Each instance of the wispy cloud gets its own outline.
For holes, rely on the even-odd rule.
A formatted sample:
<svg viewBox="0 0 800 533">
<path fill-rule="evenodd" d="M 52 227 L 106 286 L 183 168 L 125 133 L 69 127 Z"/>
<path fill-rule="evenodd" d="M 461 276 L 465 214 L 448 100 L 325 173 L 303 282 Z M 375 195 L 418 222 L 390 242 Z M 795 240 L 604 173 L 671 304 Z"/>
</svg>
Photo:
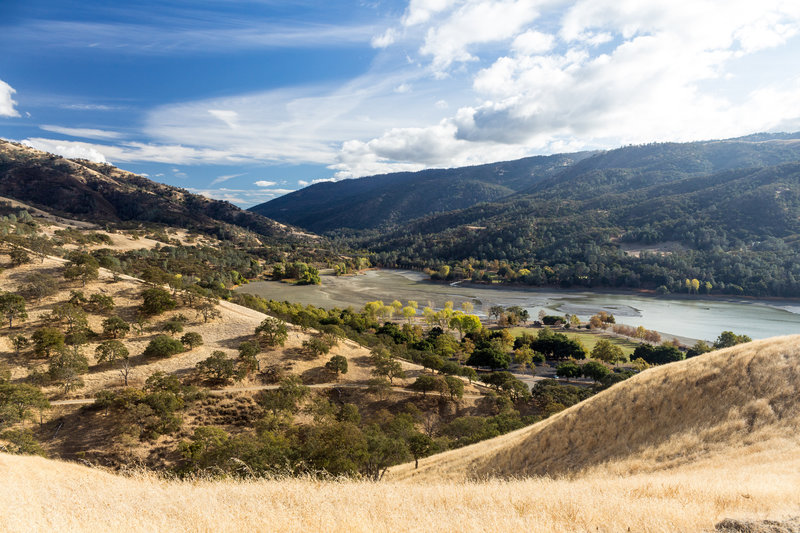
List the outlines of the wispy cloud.
<svg viewBox="0 0 800 533">
<path fill-rule="evenodd" d="M 53 125 L 42 125 L 38 127 L 45 131 L 76 137 L 104 140 L 117 139 L 122 138 L 122 134 L 118 132 L 105 130 L 85 128 L 72 128 Z"/>
<path fill-rule="evenodd" d="M 243 207 L 247 207 L 268 201 L 282 195 L 294 192 L 290 189 L 271 189 L 265 190 L 261 189 L 251 190 L 247 189 L 211 188 L 188 188 L 187 190 L 196 194 L 200 194 L 209 198 L 228 201 Z"/>
<path fill-rule="evenodd" d="M 253 20 L 230 18 L 225 20 L 197 21 L 188 17 L 184 19 L 157 20 L 152 24 L 129 24 L 42 20 L 33 21 L 23 25 L 4 29 L 8 39 L 18 42 L 26 42 L 30 46 L 69 48 L 93 48 L 121 53 L 159 55 L 213 50 L 217 52 L 246 49 L 293 48 L 308 48 L 322 46 L 350 45 L 356 43 L 369 43 L 377 28 L 372 25 L 345 25 L 314 23 L 285 24 L 265 22 L 261 19 Z"/>
<path fill-rule="evenodd" d="M 223 175 L 216 178 L 210 183 L 211 186 L 216 185 L 227 181 L 232 179 L 246 175 L 246 173 L 237 173 L 239 174 L 235 174 Z"/>
<path fill-rule="evenodd" d="M 271 181 L 260 180 L 253 183 L 258 187 L 271 187 L 277 184 L 276 182 L 272 181 Z"/>
</svg>

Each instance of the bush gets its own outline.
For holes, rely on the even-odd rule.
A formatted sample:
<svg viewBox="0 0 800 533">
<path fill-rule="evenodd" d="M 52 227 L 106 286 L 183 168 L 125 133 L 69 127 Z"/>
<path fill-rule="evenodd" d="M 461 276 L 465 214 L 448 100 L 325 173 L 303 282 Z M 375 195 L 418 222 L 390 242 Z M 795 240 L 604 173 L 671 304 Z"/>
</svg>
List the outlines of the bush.
<svg viewBox="0 0 800 533">
<path fill-rule="evenodd" d="M 181 337 L 180 342 L 184 345 L 190 350 L 203 344 L 203 340 L 201 334 L 194 332 L 188 332 Z"/>
<path fill-rule="evenodd" d="M 151 288 L 143 291 L 142 295 L 143 302 L 139 308 L 142 314 L 149 316 L 157 315 L 175 308 L 177 304 L 168 291 L 160 288 Z"/>
<path fill-rule="evenodd" d="M 147 358 L 165 358 L 184 351 L 184 347 L 181 342 L 166 335 L 159 335 L 149 342 L 142 355 Z"/>
</svg>

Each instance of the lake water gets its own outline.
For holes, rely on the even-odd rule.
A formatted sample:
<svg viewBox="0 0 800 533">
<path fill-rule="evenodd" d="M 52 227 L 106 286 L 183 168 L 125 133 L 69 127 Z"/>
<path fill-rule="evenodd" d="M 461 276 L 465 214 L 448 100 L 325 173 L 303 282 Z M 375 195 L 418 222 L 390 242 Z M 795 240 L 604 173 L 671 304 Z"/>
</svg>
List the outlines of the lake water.
<svg viewBox="0 0 800 533">
<path fill-rule="evenodd" d="M 549 314 L 575 314 L 584 320 L 601 310 L 613 313 L 619 323 L 652 329 L 683 340 L 696 339 L 714 340 L 724 329 L 748 335 L 754 339 L 800 333 L 800 301 L 762 301 L 731 299 L 685 299 L 622 293 L 543 289 L 517 289 L 464 285 L 451 285 L 429 282 L 424 274 L 415 271 L 377 270 L 360 275 L 344 277 L 324 276 L 320 286 L 297 286 L 276 282 L 253 282 L 236 290 L 280 301 L 286 300 L 323 307 L 360 308 L 368 301 L 381 300 L 388 303 L 396 299 L 404 303 L 414 299 L 421 306 L 443 307 L 446 301 L 453 301 L 457 310 L 463 301 L 473 302 L 475 314 L 486 316 L 490 307 L 497 304 L 506 307 L 518 305 L 526 309 L 534 319 L 542 309 Z"/>
</svg>

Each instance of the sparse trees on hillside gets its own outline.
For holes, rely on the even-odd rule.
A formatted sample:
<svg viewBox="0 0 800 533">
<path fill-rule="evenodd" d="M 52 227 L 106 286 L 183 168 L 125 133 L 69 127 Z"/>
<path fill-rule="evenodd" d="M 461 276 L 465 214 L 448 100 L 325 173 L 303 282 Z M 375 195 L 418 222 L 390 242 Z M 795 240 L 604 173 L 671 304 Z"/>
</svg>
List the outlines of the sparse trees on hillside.
<svg viewBox="0 0 800 533">
<path fill-rule="evenodd" d="M 334 355 L 325 365 L 326 369 L 337 377 L 341 374 L 346 374 L 348 371 L 348 364 L 347 360 L 344 356 L 340 355 Z"/>
<path fill-rule="evenodd" d="M 25 301 L 22 296 L 8 292 L 0 293 L 0 313 L 8 322 L 10 328 L 12 328 L 14 320 L 24 321 L 28 316 L 26 310 Z"/>
<path fill-rule="evenodd" d="M 41 357 L 50 357 L 54 351 L 61 349 L 65 344 L 65 336 L 59 329 L 51 327 L 44 327 L 37 330 L 33 333 L 31 338 L 34 345 L 34 352 Z"/>
<path fill-rule="evenodd" d="M 181 352 L 184 351 L 184 347 L 181 342 L 166 335 L 159 335 L 152 340 L 151 340 L 143 352 L 143 356 L 146 358 L 166 358 Z"/>
<path fill-rule="evenodd" d="M 152 316 L 161 314 L 176 307 L 177 303 L 172 297 L 170 293 L 164 289 L 155 287 L 144 290 L 141 294 L 143 301 L 139 308 L 141 313 L 146 316 Z"/>
<path fill-rule="evenodd" d="M 130 325 L 125 320 L 118 316 L 112 316 L 103 320 L 102 325 L 104 334 L 113 338 L 124 338 L 131 329 Z"/>
<path fill-rule="evenodd" d="M 187 332 L 181 337 L 180 341 L 190 350 L 203 344 L 203 339 L 200 333 L 194 332 Z"/>
<path fill-rule="evenodd" d="M 88 281 L 97 279 L 99 275 L 99 264 L 95 258 L 89 254 L 77 252 L 69 255 L 69 260 L 64 269 L 64 277 L 69 280 L 74 279 L 79 279 L 84 287 Z"/>
<path fill-rule="evenodd" d="M 288 337 L 288 329 L 285 323 L 278 319 L 272 317 L 268 317 L 256 328 L 255 332 L 258 339 L 261 344 L 266 347 L 283 346 Z"/>
<path fill-rule="evenodd" d="M 124 385 L 128 387 L 128 379 L 131 366 L 129 350 L 123 343 L 117 340 L 108 340 L 101 343 L 95 350 L 97 363 L 102 363 L 106 362 L 117 365 L 120 373 L 124 380 Z"/>
</svg>

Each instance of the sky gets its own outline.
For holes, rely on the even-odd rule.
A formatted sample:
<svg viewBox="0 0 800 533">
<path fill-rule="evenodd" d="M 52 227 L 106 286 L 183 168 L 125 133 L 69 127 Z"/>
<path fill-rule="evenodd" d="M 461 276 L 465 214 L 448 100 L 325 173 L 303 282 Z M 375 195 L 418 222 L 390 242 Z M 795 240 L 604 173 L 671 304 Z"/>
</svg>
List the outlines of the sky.
<svg viewBox="0 0 800 533">
<path fill-rule="evenodd" d="M 800 131 L 800 2 L 796 0 L 375 0 L 371 1 L 173 0 L 114 2 L 94 0 L 0 0 L 0 136 L 61 155 L 104 161 L 159 181 L 248 207 L 315 183 L 396 171 L 470 165 L 530 156 L 653 142 L 730 138 L 755 132 Z"/>
</svg>

